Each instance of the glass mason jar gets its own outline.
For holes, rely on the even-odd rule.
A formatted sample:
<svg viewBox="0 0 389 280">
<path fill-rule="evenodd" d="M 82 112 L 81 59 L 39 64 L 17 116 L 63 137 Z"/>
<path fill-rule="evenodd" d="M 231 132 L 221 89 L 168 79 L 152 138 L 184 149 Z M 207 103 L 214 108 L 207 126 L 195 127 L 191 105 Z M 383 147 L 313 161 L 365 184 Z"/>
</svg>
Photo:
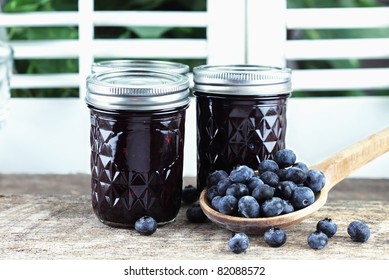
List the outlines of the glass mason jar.
<svg viewBox="0 0 389 280">
<path fill-rule="evenodd" d="M 87 89 L 86 102 L 90 110 L 91 126 L 90 133 L 91 155 L 91 173 L 92 205 L 95 213 L 100 221 L 111 226 L 124 227 L 132 227 L 137 219 L 143 216 L 152 216 L 160 225 L 174 221 L 181 205 L 181 199 L 183 179 L 183 153 L 185 129 L 185 117 L 186 109 L 189 105 L 189 81 L 185 75 L 147 70 L 123 70 L 103 72 L 90 75 L 87 79 Z"/>
<path fill-rule="evenodd" d="M 291 93 L 291 70 L 287 68 L 279 68 L 255 65 L 204 65 L 193 68 L 194 80 L 193 93 L 196 97 L 197 133 L 197 183 L 199 191 L 205 187 L 208 174 L 216 170 L 224 170 L 229 172 L 238 165 L 247 165 L 257 171 L 260 160 L 272 159 L 276 151 L 285 147 L 286 121 L 286 114 L 287 100 Z"/>
<path fill-rule="evenodd" d="M 102 61 L 93 63 L 91 69 L 92 73 L 112 70 L 129 69 L 150 69 L 159 71 L 168 72 L 186 75 L 189 71 L 189 66 L 184 64 L 174 62 L 154 60 L 106 60 Z"/>
<path fill-rule="evenodd" d="M 5 124 L 8 113 L 8 103 L 11 96 L 10 82 L 13 68 L 13 49 L 8 43 L 0 41 L 0 128 Z"/>
</svg>

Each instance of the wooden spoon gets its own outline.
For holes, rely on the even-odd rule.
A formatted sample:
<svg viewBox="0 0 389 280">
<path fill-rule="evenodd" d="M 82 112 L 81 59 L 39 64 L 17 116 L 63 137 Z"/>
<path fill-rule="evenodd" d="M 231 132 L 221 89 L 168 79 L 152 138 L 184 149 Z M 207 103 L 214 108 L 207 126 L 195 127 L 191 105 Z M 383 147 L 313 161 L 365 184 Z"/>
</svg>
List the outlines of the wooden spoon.
<svg viewBox="0 0 389 280">
<path fill-rule="evenodd" d="M 329 191 L 338 183 L 359 168 L 388 151 L 389 151 L 389 127 L 366 138 L 344 149 L 315 165 L 310 167 L 310 169 L 319 169 L 326 175 L 326 183 L 322 190 L 316 196 L 315 202 L 309 206 L 300 210 L 287 214 L 265 218 L 247 218 L 225 215 L 214 210 L 207 201 L 206 194 L 207 189 L 204 189 L 200 195 L 200 206 L 207 217 L 213 222 L 226 229 L 236 232 L 244 232 L 249 234 L 258 233 L 262 233 L 272 227 L 287 228 L 300 222 L 316 212 L 326 203 Z"/>
</svg>

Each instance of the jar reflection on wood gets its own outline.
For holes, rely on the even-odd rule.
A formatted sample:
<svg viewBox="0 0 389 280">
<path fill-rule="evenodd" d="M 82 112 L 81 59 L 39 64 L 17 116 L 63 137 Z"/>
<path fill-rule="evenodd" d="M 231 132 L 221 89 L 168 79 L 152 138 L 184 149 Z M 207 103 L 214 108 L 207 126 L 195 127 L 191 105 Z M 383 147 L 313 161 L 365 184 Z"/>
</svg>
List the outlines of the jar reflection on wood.
<svg viewBox="0 0 389 280">
<path fill-rule="evenodd" d="M 287 68 L 278 68 L 265 66 L 249 65 L 205 65 L 194 68 L 194 94 L 196 98 L 197 130 L 197 183 L 199 190 L 205 187 L 208 174 L 216 170 L 225 170 L 229 173 L 235 166 L 245 164 L 256 170 L 260 161 L 273 158 L 275 152 L 285 147 L 287 98 L 291 95 L 291 70 Z"/>
<path fill-rule="evenodd" d="M 185 113 L 189 103 L 188 92 L 189 83 L 187 77 L 179 74 L 158 72 L 150 70 L 128 70 L 123 70 L 95 73 L 88 77 L 86 101 L 90 109 L 91 119 L 91 170 L 92 206 L 97 216 L 102 222 L 112 226 L 127 227 L 132 227 L 137 219 L 143 216 L 151 216 L 160 224 L 165 224 L 174 220 L 180 208 L 181 202 L 183 162 L 183 152 L 185 129 Z"/>
</svg>

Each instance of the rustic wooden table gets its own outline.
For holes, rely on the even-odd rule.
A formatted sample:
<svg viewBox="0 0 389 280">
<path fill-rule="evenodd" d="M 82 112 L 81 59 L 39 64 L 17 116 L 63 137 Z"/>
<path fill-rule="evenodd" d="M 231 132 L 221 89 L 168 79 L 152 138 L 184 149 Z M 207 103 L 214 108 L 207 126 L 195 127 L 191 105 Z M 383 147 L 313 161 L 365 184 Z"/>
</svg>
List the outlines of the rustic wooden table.
<svg viewBox="0 0 389 280">
<path fill-rule="evenodd" d="M 226 245 L 232 233 L 209 222 L 201 224 L 192 224 L 187 221 L 185 214 L 188 205 L 183 206 L 175 222 L 160 228 L 151 236 L 141 236 L 133 230 L 111 228 L 99 222 L 96 218 L 91 208 L 89 193 L 89 176 L 84 174 L 72 175 L 0 175 L 0 259 L 6 260 L 13 259 L 25 260 L 40 259 L 48 260 L 57 259 L 112 259 L 131 260 L 162 259 L 168 260 L 181 259 L 205 260 L 210 259 L 326 259 L 389 259 L 389 180 L 346 179 L 333 189 L 324 208 L 305 221 L 286 230 L 288 238 L 286 244 L 279 248 L 271 248 L 266 245 L 261 235 L 250 235 L 250 247 L 244 254 L 236 255 L 227 250 Z M 306 239 L 309 233 L 314 231 L 317 221 L 325 217 L 331 217 L 338 225 L 338 232 L 329 242 L 328 246 L 321 250 L 314 250 L 308 247 Z M 356 243 L 351 241 L 346 230 L 348 224 L 355 219 L 365 220 L 371 228 L 371 236 L 367 243 Z M 185 178 L 185 184 L 193 183 L 195 178 Z"/>
</svg>

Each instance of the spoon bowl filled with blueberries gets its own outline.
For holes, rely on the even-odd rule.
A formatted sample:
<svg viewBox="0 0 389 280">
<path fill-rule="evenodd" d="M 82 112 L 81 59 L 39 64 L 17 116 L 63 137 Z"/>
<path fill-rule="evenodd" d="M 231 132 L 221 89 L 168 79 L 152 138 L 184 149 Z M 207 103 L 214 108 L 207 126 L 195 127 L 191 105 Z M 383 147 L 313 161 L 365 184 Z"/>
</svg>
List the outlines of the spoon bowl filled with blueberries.
<svg viewBox="0 0 389 280">
<path fill-rule="evenodd" d="M 235 167 L 229 174 L 223 170 L 217 170 L 209 174 L 206 186 L 200 195 L 200 206 L 206 216 L 213 222 L 224 228 L 236 232 L 244 232 L 249 234 L 262 233 L 273 227 L 286 228 L 299 223 L 316 212 L 325 205 L 329 191 L 338 183 L 353 172 L 379 156 L 389 151 L 389 128 L 386 128 L 350 146 L 327 158 L 315 165 L 308 167 L 305 163 L 297 161 L 296 153 L 290 149 L 282 149 L 275 153 L 273 159 L 263 160 L 255 170 L 243 164 Z"/>
</svg>

